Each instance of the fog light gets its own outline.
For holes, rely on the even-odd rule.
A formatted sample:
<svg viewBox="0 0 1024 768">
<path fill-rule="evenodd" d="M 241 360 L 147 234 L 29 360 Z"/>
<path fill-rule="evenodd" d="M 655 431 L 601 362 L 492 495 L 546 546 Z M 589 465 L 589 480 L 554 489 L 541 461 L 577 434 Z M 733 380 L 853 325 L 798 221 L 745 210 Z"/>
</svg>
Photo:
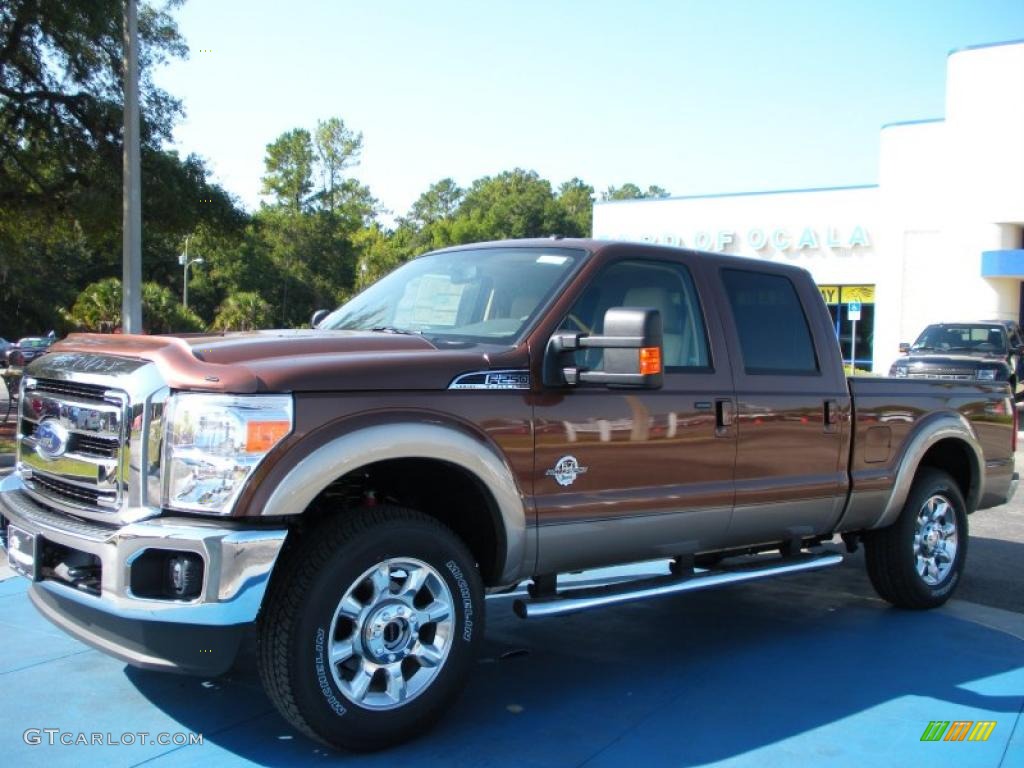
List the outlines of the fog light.
<svg viewBox="0 0 1024 768">
<path fill-rule="evenodd" d="M 204 561 L 198 553 L 178 550 L 146 549 L 129 559 L 131 593 L 133 597 L 161 600 L 189 600 L 197 598 L 201 594 L 204 575 Z"/>
<path fill-rule="evenodd" d="M 167 575 L 166 590 L 169 595 L 181 599 L 190 599 L 198 596 L 201 592 L 203 567 L 202 560 L 199 555 L 192 553 L 177 553 L 168 558 L 166 577 Z"/>
</svg>

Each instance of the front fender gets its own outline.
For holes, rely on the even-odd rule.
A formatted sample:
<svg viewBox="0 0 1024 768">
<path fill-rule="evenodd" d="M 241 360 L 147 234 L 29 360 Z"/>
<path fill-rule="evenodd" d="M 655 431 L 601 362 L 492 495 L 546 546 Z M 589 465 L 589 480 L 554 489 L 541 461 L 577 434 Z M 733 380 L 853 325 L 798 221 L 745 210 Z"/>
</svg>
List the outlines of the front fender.
<svg viewBox="0 0 1024 768">
<path fill-rule="evenodd" d="M 391 459 L 427 458 L 441 460 L 458 466 L 475 476 L 490 493 L 498 509 L 505 535 L 505 554 L 500 583 L 514 583 L 530 572 L 531 560 L 536 558 L 535 548 L 529 545 L 524 504 L 513 475 L 506 463 L 487 444 L 451 427 L 426 423 L 392 423 L 362 427 L 331 439 L 301 459 L 275 487 L 261 510 L 263 516 L 287 516 L 301 514 L 325 488 L 340 477 L 367 465 Z"/>
</svg>

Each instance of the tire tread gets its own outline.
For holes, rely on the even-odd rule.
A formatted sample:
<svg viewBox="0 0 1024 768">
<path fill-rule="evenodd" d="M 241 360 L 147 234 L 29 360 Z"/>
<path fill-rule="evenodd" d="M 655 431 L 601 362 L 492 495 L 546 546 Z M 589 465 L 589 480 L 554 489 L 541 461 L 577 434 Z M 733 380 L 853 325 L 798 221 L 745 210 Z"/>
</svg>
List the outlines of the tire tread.
<svg viewBox="0 0 1024 768">
<path fill-rule="evenodd" d="M 290 724 L 306 736 L 330 747 L 335 746 L 318 734 L 303 716 L 296 700 L 288 662 L 291 652 L 290 646 L 296 636 L 295 627 L 300 618 L 305 599 L 319 571 L 338 550 L 367 531 L 385 525 L 404 522 L 414 522 L 435 527 L 439 534 L 456 538 L 449 528 L 436 519 L 414 510 L 390 505 L 380 505 L 370 508 L 364 508 L 322 521 L 306 532 L 300 541 L 275 568 L 275 579 L 271 580 L 258 623 L 257 640 L 257 657 L 260 676 L 265 691 L 277 709 Z"/>
<path fill-rule="evenodd" d="M 913 535 L 909 529 L 913 526 L 920 502 L 917 497 L 922 494 L 922 489 L 942 484 L 957 492 L 954 502 L 963 506 L 963 501 L 956 483 L 948 473 L 926 466 L 916 476 L 905 504 L 896 521 L 886 528 L 870 532 L 865 538 L 865 560 L 870 581 L 880 597 L 898 607 L 919 610 L 932 608 L 945 602 L 949 595 L 945 595 L 940 599 L 929 595 L 920 588 L 919 578 L 913 565 L 905 556 L 906 538 Z M 966 554 L 968 532 L 965 525 L 958 533 L 962 549 L 957 556 L 962 559 Z"/>
</svg>

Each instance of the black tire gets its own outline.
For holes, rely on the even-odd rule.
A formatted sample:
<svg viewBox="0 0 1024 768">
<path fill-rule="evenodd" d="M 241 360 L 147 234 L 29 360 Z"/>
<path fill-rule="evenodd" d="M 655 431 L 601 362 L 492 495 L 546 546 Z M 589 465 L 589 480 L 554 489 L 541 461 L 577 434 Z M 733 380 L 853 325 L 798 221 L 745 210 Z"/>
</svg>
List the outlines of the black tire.
<svg viewBox="0 0 1024 768">
<path fill-rule="evenodd" d="M 896 522 L 887 528 L 872 532 L 864 538 L 868 576 L 879 596 L 898 607 L 913 609 L 928 609 L 942 605 L 950 598 L 960 581 L 967 556 L 968 532 L 966 505 L 959 487 L 947 473 L 931 468 L 922 468 L 915 479 L 903 508 Z M 955 525 L 955 553 L 948 561 L 946 573 L 930 572 L 923 575 L 919 572 L 916 537 L 920 518 L 926 505 L 936 498 L 944 500 L 950 506 L 940 519 Z M 926 540 L 922 546 L 929 547 Z"/>
<path fill-rule="evenodd" d="M 474 666 L 477 648 L 484 631 L 483 586 L 475 561 L 463 543 L 441 522 L 415 511 L 389 505 L 354 511 L 320 523 L 290 547 L 276 567 L 258 623 L 257 644 L 259 669 L 265 690 L 283 717 L 301 732 L 332 747 L 360 750 L 378 749 L 420 735 L 451 705 Z M 432 606 L 451 600 L 448 617 L 434 623 L 434 634 L 424 641 L 430 622 L 416 626 L 391 619 L 391 604 L 411 581 L 400 582 L 402 570 L 393 563 L 404 560 L 427 577 L 433 586 L 415 593 Z M 422 640 L 435 654 L 439 642 L 446 649 L 440 663 L 420 664 L 421 658 L 404 646 L 398 652 L 398 661 L 369 674 L 368 670 L 377 663 L 394 662 L 395 656 L 376 657 L 370 643 L 382 643 L 389 633 L 406 638 L 394 642 L 420 646 Z M 399 687 L 403 695 L 415 679 L 424 687 L 405 701 L 391 704 L 387 669 L 400 676 L 413 675 Z M 332 666 L 326 655 L 340 639 L 360 649 L 349 659 Z M 385 563 L 384 573 L 394 573 L 387 588 L 374 588 L 371 578 L 359 578 Z M 349 621 L 343 613 L 335 618 L 343 598 L 358 599 L 360 621 Z M 354 689 L 360 674 L 372 680 L 361 704 Z"/>
</svg>

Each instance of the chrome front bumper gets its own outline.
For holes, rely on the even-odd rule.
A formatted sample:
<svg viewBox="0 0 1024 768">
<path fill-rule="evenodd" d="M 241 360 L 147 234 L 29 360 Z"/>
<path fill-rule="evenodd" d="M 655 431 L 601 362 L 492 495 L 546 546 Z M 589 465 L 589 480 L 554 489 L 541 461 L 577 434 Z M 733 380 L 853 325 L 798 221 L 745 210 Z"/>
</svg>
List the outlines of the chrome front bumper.
<svg viewBox="0 0 1024 768">
<path fill-rule="evenodd" d="M 226 669 L 231 664 L 241 631 L 256 618 L 274 565 L 287 533 L 286 529 L 253 528 L 230 520 L 218 521 L 199 518 L 154 518 L 117 527 L 71 517 L 45 508 L 25 493 L 20 478 L 14 473 L 0 482 L 0 514 L 10 523 L 40 540 L 93 555 L 101 562 L 99 594 L 82 591 L 60 581 L 45 578 L 32 583 L 30 598 L 48 619 L 80 639 L 135 666 L 190 672 L 212 673 Z M 204 559 L 203 582 L 199 596 L 191 600 L 157 599 L 131 594 L 131 564 L 148 549 L 194 552 Z"/>
</svg>

